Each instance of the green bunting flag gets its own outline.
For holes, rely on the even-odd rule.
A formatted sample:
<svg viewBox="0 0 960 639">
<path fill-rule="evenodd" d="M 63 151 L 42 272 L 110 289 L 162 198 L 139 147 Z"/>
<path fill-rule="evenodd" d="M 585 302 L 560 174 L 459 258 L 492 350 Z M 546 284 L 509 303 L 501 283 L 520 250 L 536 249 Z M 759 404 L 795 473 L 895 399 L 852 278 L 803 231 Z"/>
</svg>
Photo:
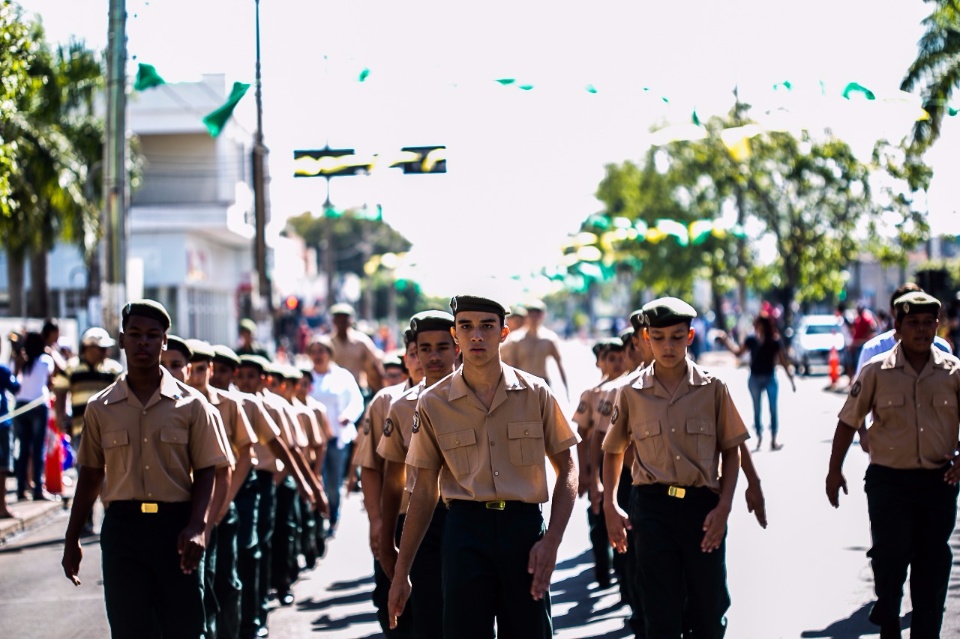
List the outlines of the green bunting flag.
<svg viewBox="0 0 960 639">
<path fill-rule="evenodd" d="M 134 90 L 141 92 L 147 89 L 166 84 L 166 82 L 158 73 L 155 68 L 151 65 L 139 63 L 137 73 L 134 85 Z"/>
<path fill-rule="evenodd" d="M 851 82 L 847 84 L 842 93 L 842 97 L 849 100 L 852 94 L 859 94 L 867 100 L 875 100 L 876 98 L 875 94 L 870 90 L 863 86 L 855 82 Z"/>
<path fill-rule="evenodd" d="M 692 117 L 691 120 L 693 124 L 697 126 L 701 126 L 701 121 L 695 109 L 694 109 L 692 113 Z"/>
<path fill-rule="evenodd" d="M 597 94 L 598 92 L 597 88 L 592 84 L 589 84 L 585 87 L 587 92 L 593 94 Z"/>
<path fill-rule="evenodd" d="M 366 68 L 362 69 L 358 77 L 358 81 L 362 83 L 363 82 L 369 77 L 370 73 L 370 69 L 369 68 Z"/>
<path fill-rule="evenodd" d="M 956 116 L 958 113 L 958 109 L 952 107 L 948 107 L 947 111 L 949 116 Z"/>
<path fill-rule="evenodd" d="M 227 101 L 220 107 L 203 118 L 203 122 L 212 136 L 217 138 L 232 115 L 234 110 L 249 88 L 249 84 L 239 82 L 235 82 Z"/>
<path fill-rule="evenodd" d="M 498 79 L 495 81 L 503 86 L 508 86 L 514 84 L 517 80 L 513 78 L 500 78 L 502 79 Z"/>
<path fill-rule="evenodd" d="M 788 92 L 792 91 L 792 83 L 789 81 L 782 81 L 784 82 L 777 83 L 773 85 L 774 91 L 778 91 L 782 89 Z"/>
</svg>

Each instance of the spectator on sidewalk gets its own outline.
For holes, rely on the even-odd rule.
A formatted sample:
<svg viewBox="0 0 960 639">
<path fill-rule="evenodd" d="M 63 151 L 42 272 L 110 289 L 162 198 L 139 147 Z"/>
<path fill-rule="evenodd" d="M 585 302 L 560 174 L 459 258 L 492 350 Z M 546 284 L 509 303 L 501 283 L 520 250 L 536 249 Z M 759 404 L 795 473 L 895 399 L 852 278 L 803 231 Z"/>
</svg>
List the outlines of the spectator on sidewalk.
<svg viewBox="0 0 960 639">
<path fill-rule="evenodd" d="M 22 348 L 15 353 L 14 371 L 20 384 L 20 389 L 16 396 L 18 408 L 31 405 L 30 409 L 14 418 L 14 434 L 19 447 L 15 465 L 18 501 L 25 501 L 27 491 L 31 488 L 28 476 L 28 465 L 32 462 L 32 494 L 35 501 L 54 499 L 43 490 L 43 476 L 45 457 L 45 443 L 49 413 L 50 381 L 56 367 L 54 361 L 46 351 L 46 347 L 41 333 L 29 332 L 25 337 Z"/>
<path fill-rule="evenodd" d="M 13 448 L 14 438 L 12 420 L 5 416 L 9 414 L 8 393 L 15 394 L 20 390 L 20 384 L 16 377 L 8 367 L 0 365 L 0 481 L 3 485 L 0 494 L 0 519 L 14 518 L 18 515 L 8 509 L 6 501 L 6 479 L 14 474 L 14 467 Z"/>
</svg>

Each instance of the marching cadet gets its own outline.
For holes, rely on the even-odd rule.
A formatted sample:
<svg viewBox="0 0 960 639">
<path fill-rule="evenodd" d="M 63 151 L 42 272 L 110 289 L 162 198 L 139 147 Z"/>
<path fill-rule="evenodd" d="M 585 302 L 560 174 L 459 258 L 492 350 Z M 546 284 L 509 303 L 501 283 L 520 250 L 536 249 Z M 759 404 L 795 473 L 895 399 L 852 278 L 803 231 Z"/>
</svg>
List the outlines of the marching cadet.
<svg viewBox="0 0 960 639">
<path fill-rule="evenodd" d="M 313 473 L 318 478 L 322 477 L 322 468 L 327 442 L 332 439 L 332 433 L 324 406 L 309 395 L 312 388 L 312 371 L 308 369 L 297 369 L 299 376 L 295 384 L 293 404 L 296 410 L 307 412 L 308 417 L 317 423 L 317 432 L 308 432 L 308 436 L 319 438 L 315 441 L 311 440 L 310 454 L 307 460 Z M 316 560 L 325 554 L 326 542 L 323 529 L 323 515 L 309 508 L 306 502 L 302 501 L 300 507 L 310 513 L 301 538 L 301 546 L 310 550 L 315 555 L 305 557 L 308 569 L 314 567 Z"/>
<path fill-rule="evenodd" d="M 417 401 L 423 389 L 435 385 L 453 372 L 459 352 L 453 338 L 454 317 L 444 311 L 425 311 L 412 316 L 410 325 L 417 356 L 424 373 L 423 380 L 391 403 L 377 451 L 384 460 L 384 479 L 381 500 L 382 527 L 380 545 L 381 564 L 388 577 L 393 578 L 398 551 L 396 543 L 402 532 L 402 521 L 416 477 L 416 469 L 411 469 L 408 477 L 405 462 L 412 438 L 418 429 L 414 421 Z M 413 588 L 411 595 L 415 636 L 419 639 L 443 639 L 443 610 L 441 552 L 444 524 L 447 510 L 442 501 L 438 500 L 430 523 L 410 568 L 410 578 Z"/>
<path fill-rule="evenodd" d="M 725 385 L 687 358 L 687 349 L 694 336 L 691 323 L 697 312 L 683 300 L 667 297 L 648 302 L 642 309 L 646 322 L 643 332 L 653 351 L 654 363 L 642 370 L 633 383 L 619 390 L 603 445 L 603 502 L 611 544 L 620 553 L 626 552 L 628 528 L 636 545 L 639 586 L 647 636 L 659 639 L 678 639 L 689 629 L 697 638 L 720 638 L 725 633 L 725 614 L 730 602 L 726 584 L 725 549 L 726 526 L 739 471 L 740 445 L 750 437 Z M 629 518 L 616 502 L 624 456 L 631 442 L 634 448 L 632 475 L 634 485 Z"/>
<path fill-rule="evenodd" d="M 329 308 L 334 331 L 330 337 L 336 357 L 336 363 L 351 372 L 359 386 L 365 390 L 365 397 L 370 397 L 383 387 L 383 369 L 381 361 L 382 354 L 366 334 L 352 327 L 354 309 L 350 304 L 338 303 Z"/>
<path fill-rule="evenodd" d="M 208 555 L 216 554 L 211 563 L 213 601 L 217 606 L 206 605 L 208 612 L 208 635 L 213 638 L 220 637 L 238 638 L 240 630 L 240 602 L 242 585 L 237 572 L 237 543 L 239 531 L 239 521 L 234 501 L 241 488 L 248 482 L 252 465 L 252 443 L 257 438 L 237 399 L 229 393 L 218 390 L 210 384 L 215 353 L 212 346 L 200 340 L 188 340 L 187 344 L 192 352 L 188 368 L 187 383 L 205 397 L 218 411 L 226 433 L 227 441 L 236 460 L 223 508 L 217 513 L 212 513 L 207 525 L 211 539 L 208 549 Z M 219 609 L 211 620 L 209 613 L 214 607 Z"/>
<path fill-rule="evenodd" d="M 361 469 L 361 487 L 364 498 L 364 504 L 369 522 L 369 543 L 374 559 L 374 572 L 375 586 L 372 596 L 381 628 L 387 637 L 415 637 L 415 613 L 412 609 L 400 619 L 396 628 L 390 628 L 388 603 L 387 599 L 390 587 L 389 576 L 384 570 L 380 559 L 382 550 L 382 492 L 384 480 L 384 460 L 379 451 L 379 444 L 384 436 L 394 429 L 387 426 L 388 412 L 392 402 L 407 390 L 420 384 L 423 377 L 422 367 L 417 356 L 417 349 L 412 331 L 408 330 L 404 334 L 406 349 L 405 361 L 409 377 L 406 381 L 383 388 L 374 397 L 367 408 L 357 446 L 357 463 Z M 396 369 L 394 364 L 385 362 L 385 371 Z"/>
<path fill-rule="evenodd" d="M 504 363 L 542 378 L 550 385 L 550 380 L 547 374 L 547 360 L 552 358 L 558 368 L 567 398 L 569 401 L 569 390 L 566 376 L 559 352 L 559 337 L 552 331 L 542 326 L 545 317 L 546 307 L 541 300 L 532 300 L 525 305 L 527 317 L 523 328 L 517 331 L 504 343 L 502 357 Z"/>
<path fill-rule="evenodd" d="M 913 607 L 910 635 L 913 639 L 939 638 L 952 563 L 950 540 L 956 521 L 960 468 L 957 455 L 960 420 L 960 360 L 933 346 L 941 304 L 937 299 L 922 292 L 910 292 L 895 300 L 895 328 L 901 340 L 891 351 L 877 356 L 864 366 L 841 411 L 835 434 L 826 482 L 826 494 L 833 507 L 839 507 L 839 490 L 848 491 L 841 467 L 858 426 L 871 411 L 874 419 L 869 429 L 869 465 L 866 472 L 865 485 L 872 535 L 871 560 L 877 599 L 869 615 L 870 622 L 879 625 L 881 639 L 901 638 L 900 611 L 908 565 Z"/>
<path fill-rule="evenodd" d="M 442 548 L 443 628 L 445 637 L 491 637 L 495 625 L 503 638 L 553 637 L 549 586 L 558 547 L 576 499 L 578 474 L 571 450 L 578 442 L 554 396 L 542 379 L 502 364 L 499 350 L 509 331 L 503 323 L 507 310 L 496 301 L 478 296 L 458 295 L 450 303 L 455 320 L 455 339 L 464 360 L 457 372 L 428 389 L 419 397 L 407 463 L 417 468 L 417 479 L 407 514 L 389 600 L 393 626 L 412 592 L 409 576 L 412 564 L 441 496 L 448 505 Z M 549 526 L 545 529 L 540 504 L 549 500 L 545 457 L 549 459 L 557 473 Z"/>
<path fill-rule="evenodd" d="M 82 555 L 79 536 L 88 513 L 99 494 L 107 507 L 100 536 L 105 604 L 113 638 L 144 636 L 145 629 L 156 629 L 162 637 L 196 639 L 204 634 L 204 617 L 202 575 L 197 569 L 203 560 L 206 527 L 216 467 L 229 465 L 227 453 L 218 437 L 214 414 L 203 399 L 160 367 L 160 357 L 166 345 L 170 319 L 164 307 L 151 299 L 127 303 L 122 310 L 119 343 L 127 358 L 128 372 L 88 402 L 85 414 L 85 426 L 79 454 L 80 471 L 66 538 L 62 564 L 67 578 L 80 585 L 78 576 Z"/>
<path fill-rule="evenodd" d="M 186 370 L 189 363 L 192 352 L 184 339 L 170 333 L 167 337 L 167 342 L 166 347 L 161 354 L 160 363 L 178 382 L 186 383 Z"/>
</svg>

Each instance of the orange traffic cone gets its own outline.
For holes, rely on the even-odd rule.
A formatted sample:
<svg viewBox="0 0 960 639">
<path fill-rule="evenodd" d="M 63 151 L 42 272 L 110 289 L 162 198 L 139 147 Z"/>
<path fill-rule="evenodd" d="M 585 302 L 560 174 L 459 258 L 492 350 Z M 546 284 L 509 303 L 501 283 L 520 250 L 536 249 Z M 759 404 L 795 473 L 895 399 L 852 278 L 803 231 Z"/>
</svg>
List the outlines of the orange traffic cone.
<svg viewBox="0 0 960 639">
<path fill-rule="evenodd" d="M 836 385 L 840 375 L 840 361 L 839 354 L 836 347 L 832 347 L 829 354 L 829 358 L 828 362 L 829 366 L 829 375 L 832 385 Z"/>
</svg>

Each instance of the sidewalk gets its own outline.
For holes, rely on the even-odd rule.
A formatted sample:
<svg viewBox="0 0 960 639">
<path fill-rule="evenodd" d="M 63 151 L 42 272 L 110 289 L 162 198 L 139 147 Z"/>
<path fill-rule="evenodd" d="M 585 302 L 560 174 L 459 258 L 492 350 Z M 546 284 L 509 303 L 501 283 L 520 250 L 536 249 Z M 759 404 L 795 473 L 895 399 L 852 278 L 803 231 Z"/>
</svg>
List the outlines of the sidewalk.
<svg viewBox="0 0 960 639">
<path fill-rule="evenodd" d="M 12 536 L 38 525 L 60 510 L 69 509 L 76 478 L 75 470 L 64 472 L 64 490 L 58 501 L 16 501 L 16 480 L 12 477 L 7 478 L 5 487 L 8 507 L 18 516 L 13 519 L 0 519 L 0 547 Z"/>
</svg>

